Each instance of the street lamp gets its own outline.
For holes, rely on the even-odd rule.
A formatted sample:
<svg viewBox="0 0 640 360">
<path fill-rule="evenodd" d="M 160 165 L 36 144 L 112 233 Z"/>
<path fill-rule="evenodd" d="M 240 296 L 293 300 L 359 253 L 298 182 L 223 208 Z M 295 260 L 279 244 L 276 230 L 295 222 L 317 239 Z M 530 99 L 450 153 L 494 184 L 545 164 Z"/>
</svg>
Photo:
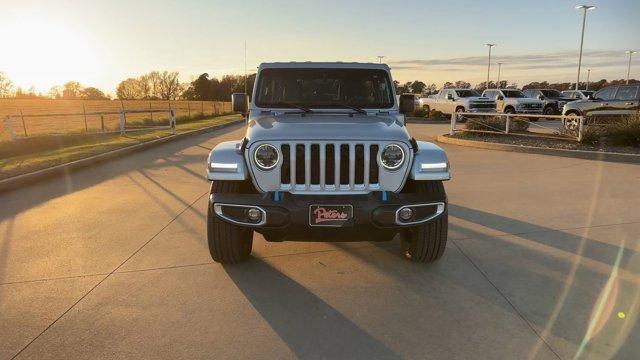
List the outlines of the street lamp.
<svg viewBox="0 0 640 360">
<path fill-rule="evenodd" d="M 589 91 L 590 77 L 590 73 L 592 69 L 587 69 L 588 72 L 587 77 L 586 88 L 585 90 Z"/>
<path fill-rule="evenodd" d="M 490 70 L 491 60 L 491 53 L 492 47 L 497 46 L 497 44 L 493 43 L 488 43 L 485 45 L 489 47 L 488 63 L 487 78 L 486 84 L 486 88 L 489 89 Z"/>
<path fill-rule="evenodd" d="M 630 71 L 631 65 L 632 56 L 635 52 L 636 53 L 638 52 L 633 50 L 629 50 L 625 52 L 628 54 L 629 54 L 629 59 L 627 77 L 626 84 L 629 84 L 630 75 Z"/>
<path fill-rule="evenodd" d="M 501 62 L 496 63 L 498 64 L 498 77 L 496 86 L 499 90 L 500 86 L 500 78 L 501 70 L 501 66 L 503 63 Z"/>
<path fill-rule="evenodd" d="M 579 86 L 581 66 L 583 46 L 584 37 L 586 20 L 586 15 L 588 10 L 591 10 L 596 8 L 595 6 L 587 5 L 580 5 L 575 7 L 576 9 L 583 10 L 582 32 L 581 33 L 580 48 L 579 52 L 578 67 L 577 79 L 576 83 L 575 90 L 579 90 Z"/>
<path fill-rule="evenodd" d="M 382 63 L 382 59 L 386 57 L 384 56 L 377 56 L 378 60 L 379 58 L 379 63 Z"/>
</svg>

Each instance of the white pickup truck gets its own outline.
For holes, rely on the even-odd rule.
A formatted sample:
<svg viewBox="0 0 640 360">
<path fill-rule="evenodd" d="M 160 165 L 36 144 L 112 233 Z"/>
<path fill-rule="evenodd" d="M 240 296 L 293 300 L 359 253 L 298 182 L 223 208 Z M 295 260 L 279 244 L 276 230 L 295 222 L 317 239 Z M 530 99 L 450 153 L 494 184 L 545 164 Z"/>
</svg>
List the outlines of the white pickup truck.
<svg viewBox="0 0 640 360">
<path fill-rule="evenodd" d="M 432 95 L 421 99 L 424 111 L 436 110 L 448 115 L 455 113 L 470 112 L 496 112 L 496 101 L 482 96 L 476 91 L 472 89 L 454 88 L 449 89 L 442 89 L 436 95 Z M 461 116 L 460 120 L 464 120 Z"/>
</svg>

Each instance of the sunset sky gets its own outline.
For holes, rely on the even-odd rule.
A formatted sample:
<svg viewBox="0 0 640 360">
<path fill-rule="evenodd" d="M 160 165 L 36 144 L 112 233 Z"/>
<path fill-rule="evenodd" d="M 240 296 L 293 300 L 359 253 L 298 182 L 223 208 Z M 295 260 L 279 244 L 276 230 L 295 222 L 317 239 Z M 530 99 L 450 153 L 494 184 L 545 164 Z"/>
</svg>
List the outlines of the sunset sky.
<svg viewBox="0 0 640 360">
<path fill-rule="evenodd" d="M 182 80 L 187 81 L 203 72 L 218 75 L 243 72 L 243 42 L 247 41 L 249 70 L 263 61 L 343 61 L 378 62 L 376 55 L 385 55 L 396 79 L 402 81 L 417 79 L 440 86 L 445 81 L 465 80 L 475 84 L 486 79 L 486 42 L 496 43 L 494 62 L 504 62 L 502 76 L 521 85 L 534 80 L 573 81 L 576 75 L 581 13 L 573 7 L 584 2 L 566 0 L 512 1 L 454 1 L 406 0 L 401 2 L 383 1 L 290 1 L 286 0 L 252 1 L 191 0 L 175 1 L 62 1 L 0 0 L 2 47 L 0 54 L 0 71 L 7 73 L 16 86 L 46 92 L 51 86 L 73 80 L 113 93 L 120 80 L 154 70 L 175 70 L 180 72 Z M 592 68 L 592 79 L 625 77 L 628 57 L 623 53 L 627 49 L 640 50 L 640 0 L 592 0 L 585 3 L 599 7 L 588 14 L 585 44 L 584 69 Z M 632 77 L 640 78 L 640 53 L 633 61 Z"/>
</svg>

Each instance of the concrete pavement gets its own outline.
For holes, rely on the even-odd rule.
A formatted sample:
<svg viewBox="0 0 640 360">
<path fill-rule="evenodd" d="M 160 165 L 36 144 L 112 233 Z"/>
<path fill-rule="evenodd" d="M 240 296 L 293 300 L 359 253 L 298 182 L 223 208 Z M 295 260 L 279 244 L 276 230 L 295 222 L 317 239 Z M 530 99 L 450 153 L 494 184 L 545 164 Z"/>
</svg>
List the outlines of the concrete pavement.
<svg viewBox="0 0 640 360">
<path fill-rule="evenodd" d="M 0 358 L 159 358 L 573 358 L 633 358 L 640 350 L 640 328 L 637 321 L 640 304 L 640 217 L 638 213 L 640 169 L 635 165 L 445 146 L 453 167 L 454 179 L 445 184 L 450 200 L 450 240 L 444 256 L 437 264 L 412 264 L 400 258 L 398 241 L 386 243 L 268 243 L 256 235 L 252 260 L 234 267 L 211 263 L 207 248 L 205 229 L 208 183 L 203 179 L 205 154 L 218 142 L 243 136 L 240 126 L 171 143 L 44 183 L 0 195 Z M 447 131 L 448 125 L 411 125 L 410 130 L 417 139 L 429 139 Z"/>
</svg>

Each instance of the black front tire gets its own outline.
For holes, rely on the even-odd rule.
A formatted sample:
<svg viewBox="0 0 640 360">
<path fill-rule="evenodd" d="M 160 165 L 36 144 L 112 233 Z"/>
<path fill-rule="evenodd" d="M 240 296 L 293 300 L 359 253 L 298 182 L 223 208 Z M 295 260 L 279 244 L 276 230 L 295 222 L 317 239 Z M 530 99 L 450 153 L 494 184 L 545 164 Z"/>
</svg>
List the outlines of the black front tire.
<svg viewBox="0 0 640 360">
<path fill-rule="evenodd" d="M 408 230 L 402 235 L 402 249 L 406 258 L 415 262 L 433 262 L 441 258 L 445 250 L 447 240 L 448 226 L 448 205 L 443 213 L 437 219 Z M 437 194 L 446 198 L 444 187 L 442 181 L 416 181 L 414 184 L 414 191 L 421 193 L 428 193 Z"/>
<path fill-rule="evenodd" d="M 214 261 L 225 264 L 232 264 L 241 262 L 249 258 L 252 249 L 253 231 L 251 228 L 244 227 L 231 224 L 221 219 L 214 214 L 213 206 L 210 203 L 208 207 L 207 224 L 207 229 L 208 243 L 211 256 Z M 219 193 L 228 194 L 232 194 L 241 193 L 242 182 L 236 181 L 212 181 L 211 194 Z"/>
</svg>

